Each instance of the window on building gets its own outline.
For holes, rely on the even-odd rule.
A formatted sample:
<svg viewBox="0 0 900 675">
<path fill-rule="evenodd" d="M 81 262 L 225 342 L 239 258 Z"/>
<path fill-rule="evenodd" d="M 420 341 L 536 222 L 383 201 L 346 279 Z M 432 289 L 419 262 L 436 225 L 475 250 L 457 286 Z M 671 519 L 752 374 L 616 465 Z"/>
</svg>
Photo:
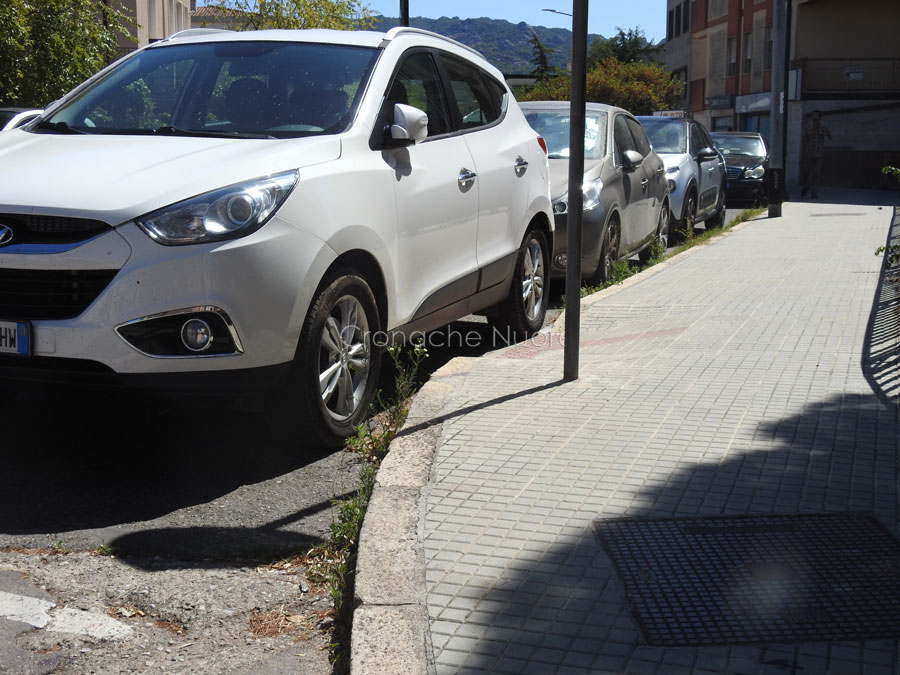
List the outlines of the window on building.
<svg viewBox="0 0 900 675">
<path fill-rule="evenodd" d="M 732 36 L 727 38 L 728 63 L 727 61 L 726 76 L 736 76 L 737 64 L 737 43 L 736 36 Z"/>
<path fill-rule="evenodd" d="M 679 98 L 683 99 L 686 97 L 687 77 L 687 68 L 683 68 L 672 72 L 672 79 L 680 84 L 680 89 L 675 93 Z"/>
<path fill-rule="evenodd" d="M 690 33 L 690 8 L 691 0 L 686 0 L 683 4 L 682 19 L 682 32 L 686 33 Z"/>
<path fill-rule="evenodd" d="M 681 35 L 682 15 L 682 5 L 680 4 L 675 7 L 674 28 L 674 32 L 675 36 Z"/>
<path fill-rule="evenodd" d="M 752 54 L 752 32 L 745 32 L 743 38 L 743 67 L 742 71 L 745 75 L 751 72 Z"/>
<path fill-rule="evenodd" d="M 674 10 L 669 10 L 668 14 L 667 31 L 667 40 L 671 41 L 674 36 Z"/>
<path fill-rule="evenodd" d="M 766 45 L 765 60 L 765 69 L 771 71 L 773 59 L 773 47 L 772 26 L 766 26 L 765 31 L 765 41 Z"/>
</svg>

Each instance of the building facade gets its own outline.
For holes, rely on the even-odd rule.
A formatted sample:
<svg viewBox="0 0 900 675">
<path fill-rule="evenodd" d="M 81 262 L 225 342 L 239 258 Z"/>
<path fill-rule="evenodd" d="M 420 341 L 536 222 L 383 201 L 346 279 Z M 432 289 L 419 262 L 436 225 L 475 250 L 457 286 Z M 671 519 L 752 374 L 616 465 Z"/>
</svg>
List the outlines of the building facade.
<svg viewBox="0 0 900 675">
<path fill-rule="evenodd" d="M 855 187 L 877 187 L 885 181 L 879 169 L 885 164 L 900 161 L 900 22 L 900 3 L 895 0 L 792 0 L 789 70 L 786 168 L 788 184 L 800 182 L 803 127 L 813 110 L 819 110 L 833 137 L 826 144 L 822 184 Z M 773 45 L 774 0 L 667 0 L 666 68 L 685 82 L 681 108 L 712 130 L 757 130 L 767 136 L 770 128 Z"/>
<path fill-rule="evenodd" d="M 191 27 L 191 11 L 194 0 L 118 0 L 117 3 L 128 15 L 133 17 L 136 24 L 132 38 L 120 40 L 118 51 L 120 55 L 124 55 L 138 48 L 162 39 L 172 34 Z"/>
</svg>

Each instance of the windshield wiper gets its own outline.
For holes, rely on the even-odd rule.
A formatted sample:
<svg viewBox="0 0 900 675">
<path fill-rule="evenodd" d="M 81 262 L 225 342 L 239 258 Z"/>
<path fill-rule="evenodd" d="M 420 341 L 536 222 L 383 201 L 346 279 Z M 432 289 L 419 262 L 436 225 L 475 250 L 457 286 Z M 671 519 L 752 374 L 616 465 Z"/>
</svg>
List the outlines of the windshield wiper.
<svg viewBox="0 0 900 675">
<path fill-rule="evenodd" d="M 198 130 L 194 129 L 185 129 L 169 125 L 156 128 L 153 133 L 162 135 L 183 136 L 226 138 L 240 138 L 263 139 L 270 139 L 275 137 L 268 134 L 247 133 L 231 131 Z"/>
<path fill-rule="evenodd" d="M 89 132 L 72 127 L 67 123 L 63 121 L 58 122 L 40 121 L 35 128 L 40 129 L 54 131 L 61 134 L 89 134 Z"/>
</svg>

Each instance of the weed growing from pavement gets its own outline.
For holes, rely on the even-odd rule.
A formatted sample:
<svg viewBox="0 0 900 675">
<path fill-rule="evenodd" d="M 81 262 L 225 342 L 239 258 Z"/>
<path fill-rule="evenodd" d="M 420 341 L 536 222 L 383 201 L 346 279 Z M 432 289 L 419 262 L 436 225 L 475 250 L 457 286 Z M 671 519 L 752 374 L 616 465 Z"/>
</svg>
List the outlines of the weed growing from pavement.
<svg viewBox="0 0 900 675">
<path fill-rule="evenodd" d="M 360 485 L 353 497 L 334 501 L 338 513 L 331 525 L 329 540 L 310 551 L 304 560 L 310 581 L 328 584 L 333 606 L 330 658 L 336 673 L 349 672 L 349 652 L 355 565 L 361 527 L 375 483 L 378 468 L 387 454 L 391 442 L 404 424 L 411 399 L 417 388 L 419 367 L 428 355 L 424 342 L 420 340 L 410 348 L 391 346 L 386 348 L 394 367 L 394 395 L 386 400 L 380 391 L 376 399 L 381 412 L 357 429 L 357 435 L 347 440 L 346 449 L 359 455 L 363 462 L 359 475 Z"/>
</svg>

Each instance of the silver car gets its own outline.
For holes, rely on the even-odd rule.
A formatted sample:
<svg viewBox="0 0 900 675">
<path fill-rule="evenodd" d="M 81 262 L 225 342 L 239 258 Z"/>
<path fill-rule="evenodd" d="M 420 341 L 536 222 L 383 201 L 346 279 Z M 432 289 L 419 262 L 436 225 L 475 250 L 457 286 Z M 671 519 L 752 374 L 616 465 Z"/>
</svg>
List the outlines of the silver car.
<svg viewBox="0 0 900 675">
<path fill-rule="evenodd" d="M 727 182 L 725 161 L 703 124 L 690 119 L 655 116 L 640 116 L 639 120 L 646 130 L 653 146 L 665 163 L 673 216 L 678 231 L 685 232 L 696 223 L 705 222 L 707 227 L 717 227 L 724 224 L 726 207 L 726 188 Z"/>
<path fill-rule="evenodd" d="M 653 149 L 644 130 L 635 117 L 623 109 L 597 103 L 587 103 L 585 118 L 585 161 L 582 187 L 584 212 L 583 221 L 582 276 L 593 281 L 608 281 L 615 263 L 636 254 L 648 257 L 651 243 L 656 239 L 664 250 L 668 243 L 670 210 L 663 162 Z M 551 276 L 564 276 L 567 261 L 566 240 L 569 194 L 568 175 L 570 102 L 534 101 L 519 104 L 532 127 L 542 136 L 548 147 L 552 204 L 555 218 L 555 232 Z"/>
</svg>

